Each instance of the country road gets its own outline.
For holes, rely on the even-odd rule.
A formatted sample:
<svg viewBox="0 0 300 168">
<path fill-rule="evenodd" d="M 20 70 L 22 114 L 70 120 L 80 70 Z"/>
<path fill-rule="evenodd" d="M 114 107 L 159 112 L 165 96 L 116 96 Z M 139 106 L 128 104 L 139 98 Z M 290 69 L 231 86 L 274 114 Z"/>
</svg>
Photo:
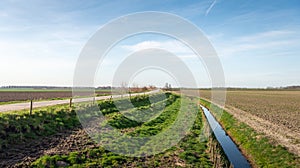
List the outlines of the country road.
<svg viewBox="0 0 300 168">
<path fill-rule="evenodd" d="M 29 109 L 30 107 L 30 102 L 25 102 L 27 103 L 18 103 L 12 104 L 0 105 L 0 112 L 16 111 L 20 110 Z M 33 108 L 37 108 L 42 107 L 51 106 L 64 104 L 68 104 L 70 101 L 69 99 L 64 99 L 66 100 L 57 100 L 43 101 L 33 102 Z M 76 98 L 72 100 L 73 103 L 93 101 L 94 98 L 92 97 L 88 97 L 90 98 Z M 130 95 L 133 96 L 134 96 L 146 94 L 151 94 L 160 92 L 159 88 L 158 90 L 155 90 L 143 93 L 136 93 Z M 102 100 L 111 98 L 110 94 L 109 96 L 105 96 L 95 97 L 95 100 Z M 125 94 L 123 95 L 115 95 L 111 96 L 114 98 L 127 97 L 129 96 L 129 94 Z"/>
</svg>

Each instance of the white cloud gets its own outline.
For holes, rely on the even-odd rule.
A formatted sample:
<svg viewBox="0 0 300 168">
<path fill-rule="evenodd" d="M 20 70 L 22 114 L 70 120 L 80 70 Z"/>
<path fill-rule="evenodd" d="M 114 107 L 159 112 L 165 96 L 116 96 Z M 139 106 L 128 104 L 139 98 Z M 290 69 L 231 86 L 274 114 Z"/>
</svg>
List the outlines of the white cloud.
<svg viewBox="0 0 300 168">
<path fill-rule="evenodd" d="M 178 41 L 174 40 L 170 40 L 166 41 L 145 41 L 132 45 L 126 45 L 120 46 L 124 49 L 134 52 L 141 50 L 153 48 L 157 48 L 166 50 L 177 55 L 178 56 L 183 59 L 193 58 L 197 58 L 197 57 L 190 48 Z"/>
<path fill-rule="evenodd" d="M 154 48 L 160 48 L 162 45 L 162 43 L 157 41 L 143 41 L 143 42 L 135 44 L 136 45 L 125 45 L 121 47 L 130 51 L 137 51 L 145 49 Z"/>
<path fill-rule="evenodd" d="M 287 51 L 293 50 L 298 47 L 300 47 L 300 34 L 294 31 L 286 30 L 274 30 L 270 31 L 262 32 L 250 35 L 236 37 L 231 39 L 227 37 L 225 41 L 224 37 L 217 37 L 211 36 L 211 39 L 220 57 L 228 57 L 241 55 L 249 55 L 254 54 L 258 52 L 263 52 L 266 56 L 273 55 L 281 55 L 284 53 L 292 53 Z"/>
<path fill-rule="evenodd" d="M 295 34 L 295 32 L 294 31 L 286 30 L 270 30 L 272 31 L 268 31 L 259 33 L 252 35 L 240 37 L 238 37 L 239 42 L 240 41 L 251 42 L 259 40 L 261 41 L 262 40 L 268 40 L 276 38 L 280 38 Z"/>
</svg>

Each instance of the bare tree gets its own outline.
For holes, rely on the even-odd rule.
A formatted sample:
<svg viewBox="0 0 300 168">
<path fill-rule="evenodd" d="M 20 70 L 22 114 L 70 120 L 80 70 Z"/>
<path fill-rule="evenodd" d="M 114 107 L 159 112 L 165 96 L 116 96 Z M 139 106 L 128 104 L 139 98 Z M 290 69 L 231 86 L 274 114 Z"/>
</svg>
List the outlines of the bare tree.
<svg viewBox="0 0 300 168">
<path fill-rule="evenodd" d="M 128 91 L 128 86 L 126 82 L 122 82 L 121 85 L 120 90 L 119 88 L 120 91 L 118 92 L 122 95 L 127 93 Z"/>
<path fill-rule="evenodd" d="M 170 84 L 166 83 L 164 88 L 167 90 L 169 86 L 169 85 Z"/>
</svg>

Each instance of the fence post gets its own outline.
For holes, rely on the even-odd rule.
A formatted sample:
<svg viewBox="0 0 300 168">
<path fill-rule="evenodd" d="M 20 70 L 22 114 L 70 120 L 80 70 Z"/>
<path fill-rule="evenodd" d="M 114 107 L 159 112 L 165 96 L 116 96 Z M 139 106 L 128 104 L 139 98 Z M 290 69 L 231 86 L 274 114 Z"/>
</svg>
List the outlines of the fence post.
<svg viewBox="0 0 300 168">
<path fill-rule="evenodd" d="M 130 87 L 128 87 L 129 98 L 130 97 L 131 99 Z M 126 89 L 125 92 L 126 94 Z"/>
<path fill-rule="evenodd" d="M 31 98 L 30 103 L 30 117 L 32 114 L 33 104 L 33 100 Z"/>
<path fill-rule="evenodd" d="M 69 104 L 69 108 L 73 107 L 72 106 L 72 98 L 70 98 Z"/>
</svg>

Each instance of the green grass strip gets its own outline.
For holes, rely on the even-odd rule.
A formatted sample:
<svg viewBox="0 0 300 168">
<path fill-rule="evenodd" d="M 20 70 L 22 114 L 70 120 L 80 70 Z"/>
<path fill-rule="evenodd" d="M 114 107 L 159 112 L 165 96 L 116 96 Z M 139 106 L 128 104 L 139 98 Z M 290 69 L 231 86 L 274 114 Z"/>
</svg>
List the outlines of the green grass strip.
<svg viewBox="0 0 300 168">
<path fill-rule="evenodd" d="M 34 109 L 32 115 L 29 115 L 28 110 L 14 111 L 10 112 L 0 113 L 0 149 L 7 147 L 11 144 L 16 144 L 24 142 L 28 140 L 40 138 L 47 136 L 52 135 L 56 133 L 76 127 L 81 126 L 75 111 L 69 109 L 68 105 L 54 105 L 56 106 L 43 107 Z M 132 103 L 137 107 L 151 104 L 150 99 L 156 102 L 160 101 L 162 98 L 162 94 L 153 94 L 155 95 L 136 96 L 131 99 Z M 99 106 L 104 110 L 111 112 L 115 107 L 112 102 L 108 101 L 99 101 Z M 89 108 L 82 105 L 75 110 L 79 110 Z M 126 101 L 122 99 L 118 101 Z"/>
<path fill-rule="evenodd" d="M 207 141 L 200 141 L 199 137 L 201 133 L 202 124 L 202 117 L 199 108 L 196 103 L 190 101 L 194 104 L 188 110 L 198 113 L 193 126 L 184 138 L 175 146 L 159 154 L 153 156 L 141 157 L 127 157 L 118 155 L 106 150 L 102 147 L 91 149 L 87 149 L 82 151 L 72 152 L 66 155 L 43 156 L 31 164 L 34 167 L 44 167 L 44 165 L 51 167 L 57 167 L 61 163 L 65 164 L 68 167 L 213 167 L 208 155 L 205 151 L 207 148 Z M 143 132 L 145 136 L 147 136 L 158 133 L 156 131 L 161 131 L 172 123 L 173 123 L 180 107 L 180 99 L 177 99 L 172 105 L 168 106 L 159 117 L 151 121 L 145 123 L 136 130 L 135 133 L 139 133 Z M 154 132 L 151 130 L 157 130 Z"/>
<path fill-rule="evenodd" d="M 69 109 L 63 106 L 57 106 L 51 107 L 41 109 L 38 111 L 34 111 L 30 116 L 28 112 L 23 111 L 18 113 L 17 112 L 5 113 L 0 114 L 0 149 L 6 147 L 10 144 L 16 144 L 24 142 L 31 139 L 35 139 L 39 137 L 48 136 L 64 130 L 73 128 L 80 125 L 80 124 L 77 118 L 74 110 L 69 111 Z"/>
</svg>

